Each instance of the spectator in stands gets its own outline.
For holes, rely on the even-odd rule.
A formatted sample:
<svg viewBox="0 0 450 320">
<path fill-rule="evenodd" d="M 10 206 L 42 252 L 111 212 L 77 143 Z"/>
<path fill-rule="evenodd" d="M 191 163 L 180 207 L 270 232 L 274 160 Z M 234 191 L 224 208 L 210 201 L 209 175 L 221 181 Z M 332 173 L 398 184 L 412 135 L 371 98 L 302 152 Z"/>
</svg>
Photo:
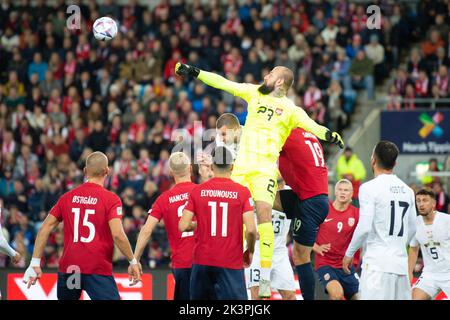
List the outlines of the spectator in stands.
<svg viewBox="0 0 450 320">
<path fill-rule="evenodd" d="M 443 185 L 441 181 L 437 181 L 432 183 L 432 189 L 433 191 L 436 195 L 436 210 L 442 212 L 449 214 L 450 214 L 450 199 L 449 195 L 445 192 Z"/>
<path fill-rule="evenodd" d="M 378 84 L 381 81 L 385 74 L 385 51 L 383 46 L 379 42 L 377 35 L 373 34 L 370 38 L 370 43 L 365 46 L 365 50 L 367 57 L 373 62 L 374 68 L 374 74 L 375 80 Z"/>
<path fill-rule="evenodd" d="M 434 182 L 439 182 L 441 178 L 426 174 L 422 177 L 421 182 L 424 186 L 431 187 Z M 440 171 L 438 161 L 436 158 L 430 158 L 428 163 L 428 167 L 427 172 L 438 172 Z"/>
<path fill-rule="evenodd" d="M 374 99 L 374 79 L 373 75 L 374 67 L 373 62 L 368 58 L 366 56 L 364 51 L 360 50 L 352 61 L 349 69 L 349 73 L 351 77 L 351 86 L 357 89 L 365 88 L 367 93 L 367 97 L 370 101 Z M 347 84 L 347 88 L 349 88 L 350 84 Z"/>
<path fill-rule="evenodd" d="M 339 180 L 343 178 L 347 179 L 351 181 L 353 186 L 353 195 L 352 199 L 356 202 L 358 197 L 359 188 L 362 183 L 366 177 L 366 171 L 364 166 L 362 162 L 350 147 L 346 147 L 343 155 L 339 157 L 336 169 L 337 179 Z"/>
<path fill-rule="evenodd" d="M 422 51 L 424 54 L 426 58 L 435 58 L 437 54 L 437 50 L 444 47 L 444 43 L 445 44 L 437 30 L 432 30 L 429 35 L 429 39 L 423 42 L 421 46 L 422 47 Z"/>
</svg>

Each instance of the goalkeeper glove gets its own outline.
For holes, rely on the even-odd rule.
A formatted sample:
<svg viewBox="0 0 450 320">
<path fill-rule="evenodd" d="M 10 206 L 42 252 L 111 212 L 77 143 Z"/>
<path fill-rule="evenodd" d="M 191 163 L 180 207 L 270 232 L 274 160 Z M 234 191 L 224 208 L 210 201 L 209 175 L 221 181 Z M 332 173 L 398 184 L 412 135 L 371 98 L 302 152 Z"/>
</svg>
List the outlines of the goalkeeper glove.
<svg viewBox="0 0 450 320">
<path fill-rule="evenodd" d="M 199 75 L 200 71 L 201 70 L 196 67 L 192 66 L 178 62 L 177 63 L 175 67 L 175 73 L 180 76 L 185 76 L 189 75 L 195 77 L 196 77 Z"/>
<path fill-rule="evenodd" d="M 335 132 L 327 131 L 325 136 L 327 141 L 335 144 L 339 146 L 341 149 L 344 148 L 344 143 L 339 133 Z"/>
</svg>

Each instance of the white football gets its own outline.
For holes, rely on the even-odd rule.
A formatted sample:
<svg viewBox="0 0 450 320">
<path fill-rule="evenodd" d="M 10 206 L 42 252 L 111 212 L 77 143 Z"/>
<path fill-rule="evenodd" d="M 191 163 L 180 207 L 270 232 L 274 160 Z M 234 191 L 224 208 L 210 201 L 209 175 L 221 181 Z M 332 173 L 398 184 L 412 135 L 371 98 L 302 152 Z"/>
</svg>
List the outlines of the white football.
<svg viewBox="0 0 450 320">
<path fill-rule="evenodd" d="M 117 35 L 118 29 L 116 22 L 111 18 L 109 17 L 103 17 L 96 19 L 93 25 L 93 30 L 94 36 L 97 40 L 104 41 L 108 41 L 112 39 Z"/>
</svg>

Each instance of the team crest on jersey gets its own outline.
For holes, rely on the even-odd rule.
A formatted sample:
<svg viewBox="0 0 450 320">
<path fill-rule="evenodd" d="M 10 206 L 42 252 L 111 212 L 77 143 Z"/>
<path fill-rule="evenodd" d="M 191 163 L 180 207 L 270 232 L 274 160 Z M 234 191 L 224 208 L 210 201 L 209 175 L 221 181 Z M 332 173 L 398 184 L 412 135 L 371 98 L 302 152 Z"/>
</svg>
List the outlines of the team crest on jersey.
<svg viewBox="0 0 450 320">
<path fill-rule="evenodd" d="M 122 214 L 122 207 L 117 207 L 117 215 L 121 216 Z"/>
<path fill-rule="evenodd" d="M 351 228 L 355 223 L 355 219 L 353 218 L 349 218 L 348 220 L 348 224 Z"/>
<path fill-rule="evenodd" d="M 276 108 L 276 110 L 275 111 L 278 116 L 281 116 L 283 112 L 284 111 L 280 108 Z"/>
</svg>

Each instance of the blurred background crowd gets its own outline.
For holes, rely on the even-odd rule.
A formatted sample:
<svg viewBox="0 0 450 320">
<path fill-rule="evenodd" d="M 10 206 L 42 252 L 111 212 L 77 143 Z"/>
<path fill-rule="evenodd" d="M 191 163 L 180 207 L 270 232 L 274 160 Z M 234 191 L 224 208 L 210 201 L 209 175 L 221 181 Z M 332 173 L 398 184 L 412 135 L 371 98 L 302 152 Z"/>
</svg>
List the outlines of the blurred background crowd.
<svg viewBox="0 0 450 320">
<path fill-rule="evenodd" d="M 147 7 L 130 0 L 125 6 L 106 0 L 100 6 L 94 1 L 70 1 L 80 7 L 82 15 L 80 29 L 69 30 L 66 25 L 66 3 L 59 0 L 50 5 L 40 0 L 33 7 L 28 0 L 16 1 L 2 0 L 0 6 L 0 194 L 2 210 L 1 223 L 11 244 L 24 257 L 19 267 L 24 267 L 30 258 L 36 233 L 47 213 L 61 194 L 83 182 L 83 166 L 86 155 L 94 150 L 105 152 L 110 160 L 111 172 L 106 187 L 119 194 L 123 202 L 125 229 L 133 245 L 148 210 L 158 195 L 173 184 L 168 174 L 167 160 L 175 143 L 204 146 L 209 142 L 202 138 L 204 131 L 215 128 L 216 117 L 225 112 L 233 112 L 244 125 L 247 105 L 241 100 L 191 79 L 181 79 L 174 74 L 175 62 L 180 61 L 221 74 L 234 81 L 257 83 L 276 65 L 285 65 L 294 71 L 295 83 L 288 96 L 320 123 L 340 132 L 350 125 L 359 93 L 369 100 L 375 99 L 375 86 L 389 78 L 394 70 L 388 95 L 390 109 L 409 109 L 419 106 L 416 97 L 448 97 L 448 89 L 450 1 L 421 0 L 414 7 L 399 1 L 371 1 L 380 6 L 382 12 L 381 29 L 367 29 L 366 4 L 346 0 L 276 1 L 263 0 L 227 1 L 157 1 L 157 6 Z M 144 256 L 145 263 L 152 268 L 169 264 L 170 253 L 162 221 L 154 233 Z M 92 23 L 99 17 L 107 15 L 118 21 L 120 34 L 110 42 L 99 42 L 92 37 Z M 63 243 L 62 227 L 52 235 L 45 251 L 45 265 L 56 267 Z M 114 259 L 116 264 L 129 264 L 118 253 Z M 0 255 L 0 266 L 9 265 L 8 258 Z M 419 44 L 418 49 L 409 49 L 411 43 Z M 401 63 L 407 55 L 407 66 Z"/>
</svg>

